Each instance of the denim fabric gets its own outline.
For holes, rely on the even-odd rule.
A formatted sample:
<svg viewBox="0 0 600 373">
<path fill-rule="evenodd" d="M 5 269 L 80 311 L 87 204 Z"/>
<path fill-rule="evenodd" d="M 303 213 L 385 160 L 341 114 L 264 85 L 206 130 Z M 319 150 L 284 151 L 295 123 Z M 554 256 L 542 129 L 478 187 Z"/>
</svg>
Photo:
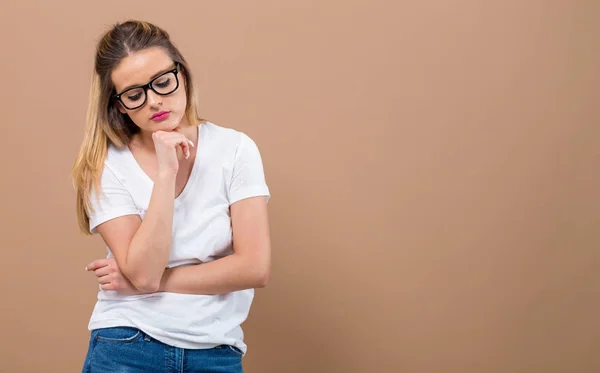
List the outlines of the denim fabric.
<svg viewBox="0 0 600 373">
<path fill-rule="evenodd" d="M 209 349 L 185 349 L 169 346 L 150 337 L 138 329 L 130 327 L 112 327 L 92 331 L 82 373 L 140 373 L 144 372 L 171 373 L 243 373 L 242 364 L 242 352 L 234 346 L 224 345 Z"/>
</svg>

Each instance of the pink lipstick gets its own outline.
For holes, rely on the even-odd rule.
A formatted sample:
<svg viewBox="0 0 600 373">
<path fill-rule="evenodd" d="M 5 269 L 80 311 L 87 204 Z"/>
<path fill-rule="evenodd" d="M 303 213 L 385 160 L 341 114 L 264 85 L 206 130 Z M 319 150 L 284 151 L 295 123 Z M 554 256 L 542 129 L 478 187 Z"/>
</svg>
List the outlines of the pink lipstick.
<svg viewBox="0 0 600 373">
<path fill-rule="evenodd" d="M 152 115 L 151 120 L 156 121 L 161 121 L 168 118 L 170 114 L 170 112 L 166 111 L 161 111 Z"/>
</svg>

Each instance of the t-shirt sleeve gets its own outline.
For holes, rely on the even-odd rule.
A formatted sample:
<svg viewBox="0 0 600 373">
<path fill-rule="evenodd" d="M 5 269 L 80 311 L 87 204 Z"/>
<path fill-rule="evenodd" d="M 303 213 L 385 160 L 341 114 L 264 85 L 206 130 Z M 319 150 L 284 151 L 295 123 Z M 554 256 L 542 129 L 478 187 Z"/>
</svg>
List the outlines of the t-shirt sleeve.
<svg viewBox="0 0 600 373">
<path fill-rule="evenodd" d="M 101 189 L 101 194 L 93 187 L 90 195 L 91 199 L 90 203 L 93 207 L 93 212 L 88 208 L 90 231 L 92 233 L 97 233 L 96 228 L 100 224 L 118 217 L 133 214 L 140 214 L 131 195 L 118 178 L 109 167 L 105 166 L 102 173 L 100 185 Z"/>
<path fill-rule="evenodd" d="M 250 137 L 241 132 L 240 140 L 235 153 L 232 176 L 228 192 L 229 198 L 229 203 L 232 204 L 242 199 L 259 196 L 267 196 L 267 202 L 270 198 L 270 191 L 266 183 L 261 155 L 256 144 Z"/>
</svg>

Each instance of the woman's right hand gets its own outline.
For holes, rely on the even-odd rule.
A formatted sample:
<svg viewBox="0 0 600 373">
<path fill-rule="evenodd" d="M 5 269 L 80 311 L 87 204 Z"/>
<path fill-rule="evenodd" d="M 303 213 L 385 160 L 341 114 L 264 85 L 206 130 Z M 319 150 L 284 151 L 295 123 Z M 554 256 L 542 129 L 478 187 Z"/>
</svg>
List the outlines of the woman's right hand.
<svg viewBox="0 0 600 373">
<path fill-rule="evenodd" d="M 114 257 L 113 258 L 97 259 L 90 263 L 85 267 L 86 271 L 93 271 L 97 278 L 98 283 L 100 284 L 102 290 L 112 290 L 123 294 L 134 295 L 144 294 L 144 293 L 135 288 L 131 282 L 123 275 Z"/>
<path fill-rule="evenodd" d="M 158 173 L 161 174 L 167 173 L 172 174 L 176 174 L 179 167 L 179 161 L 177 152 L 177 148 L 181 148 L 182 152 L 186 159 L 191 155 L 190 146 L 194 146 L 191 140 L 190 140 L 181 133 L 177 131 L 157 131 L 152 134 L 152 138 L 154 143 L 157 156 L 158 168 Z"/>
</svg>

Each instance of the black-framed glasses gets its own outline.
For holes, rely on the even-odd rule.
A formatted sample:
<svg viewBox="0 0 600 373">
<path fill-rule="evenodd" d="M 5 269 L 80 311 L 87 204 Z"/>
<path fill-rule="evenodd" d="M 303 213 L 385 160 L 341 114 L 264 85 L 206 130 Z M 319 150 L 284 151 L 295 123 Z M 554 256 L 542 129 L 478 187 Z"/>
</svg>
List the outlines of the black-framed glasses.
<svg viewBox="0 0 600 373">
<path fill-rule="evenodd" d="M 147 90 L 150 89 L 159 95 L 168 95 L 176 91 L 179 87 L 178 74 L 180 65 L 176 64 L 175 68 L 165 72 L 150 81 L 149 83 L 139 86 L 132 87 L 120 93 L 113 96 L 113 98 L 119 101 L 126 109 L 133 110 L 142 107 L 145 103 L 147 99 Z"/>
</svg>

